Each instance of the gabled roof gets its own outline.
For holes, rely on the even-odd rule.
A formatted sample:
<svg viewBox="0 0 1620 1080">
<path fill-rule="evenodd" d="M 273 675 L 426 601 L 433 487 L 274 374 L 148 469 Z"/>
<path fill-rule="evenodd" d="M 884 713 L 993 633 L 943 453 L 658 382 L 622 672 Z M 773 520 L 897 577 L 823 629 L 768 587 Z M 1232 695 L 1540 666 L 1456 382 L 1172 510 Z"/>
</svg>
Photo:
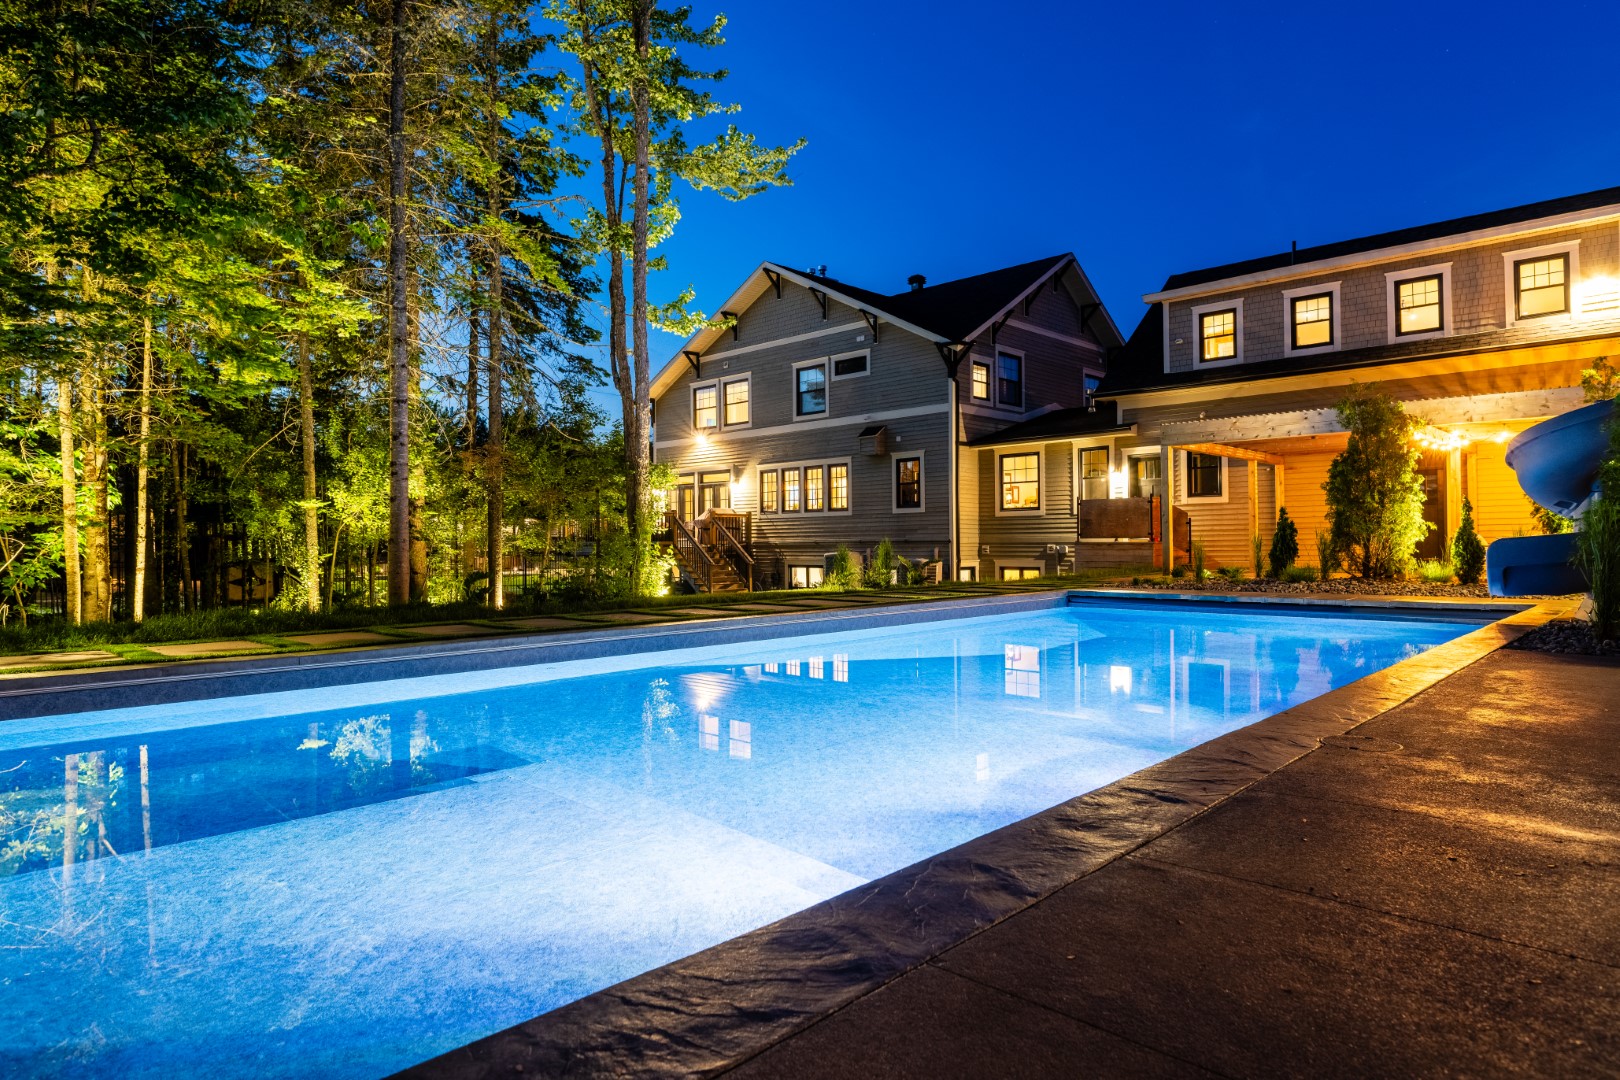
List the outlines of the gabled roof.
<svg viewBox="0 0 1620 1080">
<path fill-rule="evenodd" d="M 1598 190 L 1351 239 L 1170 275 L 1161 289 L 1163 293 L 1275 271 L 1305 268 L 1307 264 L 1335 260 L 1357 255 L 1527 224 L 1570 216 L 1590 215 L 1592 211 L 1613 208 L 1620 214 L 1620 186 Z"/>
<path fill-rule="evenodd" d="M 939 344 L 973 341 L 1039 286 L 1072 270 L 1082 289 L 1097 301 L 1104 346 L 1124 340 L 1074 256 L 1067 253 L 926 287 L 892 294 L 882 294 L 827 277 L 794 270 L 779 262 L 762 262 L 719 310 L 741 312 L 771 287 L 771 276 L 822 292 L 848 306 L 870 314 Z M 677 378 L 684 365 L 683 354 L 689 351 L 703 352 L 718 339 L 723 330 L 706 326 L 688 340 L 652 381 L 651 393 L 656 398 Z"/>
<path fill-rule="evenodd" d="M 1087 435 L 1107 434 L 1134 430 L 1135 424 L 1119 422 L 1117 410 L 1112 402 L 1105 402 L 1095 408 L 1077 407 L 1051 410 L 1029 419 L 968 440 L 968 446 L 980 446 L 1030 442 Z"/>
</svg>

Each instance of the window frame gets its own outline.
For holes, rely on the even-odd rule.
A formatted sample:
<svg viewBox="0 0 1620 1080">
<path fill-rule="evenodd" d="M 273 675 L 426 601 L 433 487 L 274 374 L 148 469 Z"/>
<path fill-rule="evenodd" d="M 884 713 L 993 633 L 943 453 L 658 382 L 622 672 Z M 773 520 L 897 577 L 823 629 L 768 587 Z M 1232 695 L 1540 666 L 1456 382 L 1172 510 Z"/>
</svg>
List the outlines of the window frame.
<svg viewBox="0 0 1620 1080">
<path fill-rule="evenodd" d="M 824 513 L 826 503 L 826 468 L 821 463 L 801 466 L 803 480 L 802 497 L 803 513 Z M 816 500 L 812 506 L 812 475 L 816 478 L 814 489 Z"/>
<path fill-rule="evenodd" d="M 1084 473 L 1084 461 L 1087 453 L 1102 452 L 1105 456 L 1105 466 L 1101 478 L 1104 485 L 1104 493 L 1101 498 L 1093 501 L 1104 501 L 1113 498 L 1113 476 L 1115 469 L 1115 457 L 1114 448 L 1111 442 L 1080 444 L 1075 445 L 1074 462 L 1073 487 L 1077 508 L 1079 502 L 1087 500 L 1085 492 L 1085 484 L 1088 478 Z"/>
<path fill-rule="evenodd" d="M 871 349 L 860 349 L 831 355 L 827 358 L 828 364 L 828 382 L 865 377 L 871 373 Z M 843 374 L 836 373 L 836 365 L 841 360 L 853 359 L 857 357 L 865 358 L 865 365 L 860 371 Z"/>
<path fill-rule="evenodd" d="M 1452 262 L 1405 268 L 1385 273 L 1386 315 L 1386 339 L 1388 343 L 1416 341 L 1451 336 L 1453 328 L 1453 309 L 1451 283 Z M 1430 277 L 1439 277 L 1440 325 L 1438 329 L 1405 333 L 1399 331 L 1399 285 Z"/>
<path fill-rule="evenodd" d="M 1028 368 L 1026 355 L 1024 351 L 997 346 L 991 366 L 991 396 L 990 403 L 994 408 L 1021 412 L 1026 409 Z M 1003 402 L 1001 394 L 1000 360 L 1003 356 L 1017 360 L 1019 373 L 1018 383 L 1019 399 L 1017 403 Z"/>
<path fill-rule="evenodd" d="M 1536 247 L 1503 252 L 1505 281 L 1506 326 L 1513 327 L 1521 323 L 1551 325 L 1556 325 L 1572 321 L 1576 315 L 1574 291 L 1575 284 L 1579 281 L 1579 237 Z M 1520 316 L 1518 266 L 1525 262 L 1542 260 L 1558 256 L 1565 257 L 1565 310 L 1538 315 Z"/>
<path fill-rule="evenodd" d="M 1244 302 L 1242 297 L 1225 299 L 1191 307 L 1190 312 L 1192 319 L 1192 370 L 1202 370 L 1235 365 L 1244 362 Z M 1233 336 L 1234 353 L 1231 357 L 1212 360 L 1203 360 L 1203 320 L 1205 316 L 1222 313 L 1230 310 L 1234 315 Z"/>
<path fill-rule="evenodd" d="M 762 478 L 768 473 L 777 475 L 776 510 L 766 510 L 764 503 L 764 483 L 761 479 L 759 504 L 761 514 L 814 514 L 822 516 L 850 516 L 853 502 L 853 456 L 834 457 L 772 462 L 758 466 L 756 471 Z M 832 474 L 835 469 L 843 469 L 847 478 L 846 494 L 849 505 L 842 509 L 833 509 L 831 501 L 832 487 Z M 808 509 L 808 474 L 813 469 L 822 473 L 821 510 Z M 787 483 L 795 474 L 798 481 L 798 501 L 796 509 L 787 509 Z"/>
<path fill-rule="evenodd" d="M 830 361 L 827 356 L 814 359 L 797 362 L 790 367 L 792 422 L 811 422 L 831 418 L 831 396 Z M 799 371 L 818 366 L 823 372 L 824 409 L 815 413 L 799 413 L 800 400 Z"/>
<path fill-rule="evenodd" d="M 779 512 L 781 492 L 779 470 L 775 468 L 760 468 L 758 472 L 758 504 L 761 513 L 775 514 Z M 767 475 L 771 480 L 769 506 L 766 502 L 767 489 L 766 480 Z"/>
<path fill-rule="evenodd" d="M 891 482 L 891 492 L 890 511 L 895 514 L 924 513 L 926 509 L 926 472 L 925 451 L 897 451 L 890 454 L 889 474 Z M 914 507 L 902 507 L 899 503 L 899 469 L 902 461 L 916 460 L 918 467 L 918 505 Z"/>
<path fill-rule="evenodd" d="M 718 380 L 720 388 L 718 399 L 720 430 L 739 430 L 752 427 L 753 412 L 752 408 L 753 400 L 751 381 L 751 372 Z M 734 423 L 727 421 L 727 409 L 726 392 L 731 386 L 742 384 L 748 389 L 745 404 L 749 419 Z"/>
<path fill-rule="evenodd" d="M 1179 499 L 1181 503 L 1212 504 L 1228 502 L 1230 495 L 1229 472 L 1229 459 L 1219 455 L 1210 455 L 1192 451 L 1182 450 L 1180 474 L 1178 478 Z M 1192 470 L 1190 458 L 1196 453 L 1202 457 L 1214 457 L 1219 463 L 1219 477 L 1220 491 L 1219 495 L 1193 495 L 1191 482 Z"/>
<path fill-rule="evenodd" d="M 710 434 L 719 432 L 722 416 L 720 386 L 718 380 L 707 380 L 703 382 L 691 384 L 689 392 L 690 398 L 690 417 L 692 430 L 700 434 Z M 713 406 L 715 422 L 713 426 L 705 427 L 699 425 L 698 420 L 699 406 L 697 402 L 698 393 L 711 390 L 714 394 L 715 402 Z"/>
<path fill-rule="evenodd" d="M 780 469 L 781 475 L 781 513 L 802 513 L 803 492 L 802 467 L 784 467 Z M 794 482 L 793 486 L 794 502 L 793 506 L 788 505 L 789 480 L 790 474 Z"/>
<path fill-rule="evenodd" d="M 1045 491 L 1044 476 L 1045 457 L 1043 448 L 1034 448 L 995 453 L 994 485 L 995 495 L 995 516 L 1036 517 L 1044 516 L 1045 509 L 1044 502 Z M 1007 507 L 1006 500 L 1005 462 L 1008 458 L 1034 457 L 1036 461 L 1036 476 L 1037 496 L 1036 505 L 1032 507 Z"/>
<path fill-rule="evenodd" d="M 1341 328 L 1342 324 L 1341 281 L 1329 282 L 1283 290 L 1285 329 L 1283 337 L 1284 356 L 1307 355 L 1337 351 L 1342 347 Z M 1295 314 L 1295 307 L 1299 302 L 1326 297 L 1329 301 L 1329 337 L 1327 342 L 1313 345 L 1299 346 L 1296 336 L 1298 327 Z"/>
<path fill-rule="evenodd" d="M 850 513 L 852 497 L 851 484 L 851 467 L 849 462 L 831 462 L 826 465 L 827 474 L 826 485 L 826 513 Z M 843 470 L 843 498 L 841 506 L 835 504 L 837 488 L 834 481 L 834 470 Z"/>
<path fill-rule="evenodd" d="M 990 364 L 976 360 L 971 362 L 970 377 L 970 400 L 990 403 L 992 396 L 991 389 L 992 376 Z M 982 396 L 978 391 L 977 375 L 981 370 L 984 374 L 984 392 Z"/>
</svg>

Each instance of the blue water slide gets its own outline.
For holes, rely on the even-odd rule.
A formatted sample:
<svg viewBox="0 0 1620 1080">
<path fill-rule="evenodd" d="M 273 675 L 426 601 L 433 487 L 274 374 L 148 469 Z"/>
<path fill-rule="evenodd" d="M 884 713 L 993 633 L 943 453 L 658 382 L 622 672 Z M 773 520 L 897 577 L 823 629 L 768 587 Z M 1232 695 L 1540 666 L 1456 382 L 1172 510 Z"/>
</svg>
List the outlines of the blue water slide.
<svg viewBox="0 0 1620 1080">
<path fill-rule="evenodd" d="M 1516 473 L 1520 486 L 1536 503 L 1565 515 L 1577 516 L 1594 489 L 1599 466 L 1609 446 L 1607 427 L 1615 403 L 1603 400 L 1540 423 L 1517 435 L 1506 450 L 1506 462 Z M 1574 534 L 1505 538 L 1492 542 L 1487 553 L 1487 579 L 1492 596 L 1572 593 L 1587 590 L 1587 580 L 1572 563 L 1575 547 Z"/>
</svg>

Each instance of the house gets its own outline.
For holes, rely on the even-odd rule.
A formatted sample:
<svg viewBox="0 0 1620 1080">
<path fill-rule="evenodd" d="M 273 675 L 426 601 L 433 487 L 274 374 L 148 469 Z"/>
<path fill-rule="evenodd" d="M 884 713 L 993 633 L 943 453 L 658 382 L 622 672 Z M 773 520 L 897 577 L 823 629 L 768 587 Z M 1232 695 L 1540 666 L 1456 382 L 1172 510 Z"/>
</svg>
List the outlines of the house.
<svg viewBox="0 0 1620 1080">
<path fill-rule="evenodd" d="M 722 308 L 723 324 L 707 327 L 688 340 L 652 383 L 655 460 L 671 465 L 679 477 L 665 519 L 684 576 L 702 589 L 817 585 L 837 544 L 866 552 L 887 537 L 904 557 L 933 565 L 942 577 L 977 577 L 998 565 L 981 532 L 987 481 L 969 444 L 1018 425 L 1090 414 L 1090 396 L 1107 373 L 1106 358 L 1124 342 L 1074 256 L 1065 254 L 935 285 L 914 274 L 905 290 L 885 294 L 835 280 L 823 268 L 807 271 L 767 261 L 752 272 Z M 1015 500 L 1073 518 L 1067 476 L 1048 465 L 1014 483 Z M 1055 570 L 1072 557 L 1072 527 L 1051 552 L 1023 537 L 1015 543 L 1019 574 Z"/>
<path fill-rule="evenodd" d="M 1125 348 L 1113 357 L 1098 396 L 1108 425 L 1090 413 L 1069 427 L 1033 420 L 981 438 L 980 476 L 1007 483 L 1006 440 L 1027 437 L 1045 471 L 1080 460 L 1082 534 L 1077 539 L 1080 566 L 1169 565 L 1186 555 L 1181 529 L 1204 544 L 1213 564 L 1248 565 L 1253 535 L 1268 541 L 1281 506 L 1299 525 L 1303 561 L 1314 561 L 1312 535 L 1327 528 L 1323 486 L 1329 464 L 1348 442 L 1333 408 L 1356 384 L 1387 393 L 1424 422 L 1416 437 L 1432 530 L 1418 557 L 1443 557 L 1468 498 L 1484 541 L 1535 532 L 1532 507 L 1503 458 L 1508 440 L 1531 424 L 1583 404 L 1579 374 L 1599 357 L 1620 355 L 1620 187 L 1610 189 L 1173 275 L 1145 300 L 1150 306 Z M 1152 506 L 1158 536 L 1176 527 L 1174 545 L 1150 545 L 1140 513 L 1123 529 L 1112 506 L 1085 502 L 1166 494 Z"/>
</svg>

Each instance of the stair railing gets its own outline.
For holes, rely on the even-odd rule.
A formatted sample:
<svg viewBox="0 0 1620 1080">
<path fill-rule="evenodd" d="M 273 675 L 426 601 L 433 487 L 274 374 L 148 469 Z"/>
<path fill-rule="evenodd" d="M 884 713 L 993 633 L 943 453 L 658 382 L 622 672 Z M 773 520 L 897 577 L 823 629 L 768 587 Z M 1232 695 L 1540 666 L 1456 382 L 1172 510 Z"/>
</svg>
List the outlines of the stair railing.
<svg viewBox="0 0 1620 1080">
<path fill-rule="evenodd" d="M 746 570 L 748 589 L 751 593 L 754 588 L 754 559 L 730 528 L 726 524 L 722 516 L 716 513 L 709 520 L 715 539 L 716 545 L 723 551 L 729 551 L 741 560 Z M 740 515 L 731 515 L 740 521 Z"/>
<path fill-rule="evenodd" d="M 701 560 L 705 592 L 712 592 L 714 559 L 686 522 L 682 521 L 676 511 L 666 511 L 666 520 L 669 524 L 674 541 L 678 560 L 690 570 Z M 695 552 L 698 558 L 690 561 L 681 557 L 684 552 Z"/>
</svg>

